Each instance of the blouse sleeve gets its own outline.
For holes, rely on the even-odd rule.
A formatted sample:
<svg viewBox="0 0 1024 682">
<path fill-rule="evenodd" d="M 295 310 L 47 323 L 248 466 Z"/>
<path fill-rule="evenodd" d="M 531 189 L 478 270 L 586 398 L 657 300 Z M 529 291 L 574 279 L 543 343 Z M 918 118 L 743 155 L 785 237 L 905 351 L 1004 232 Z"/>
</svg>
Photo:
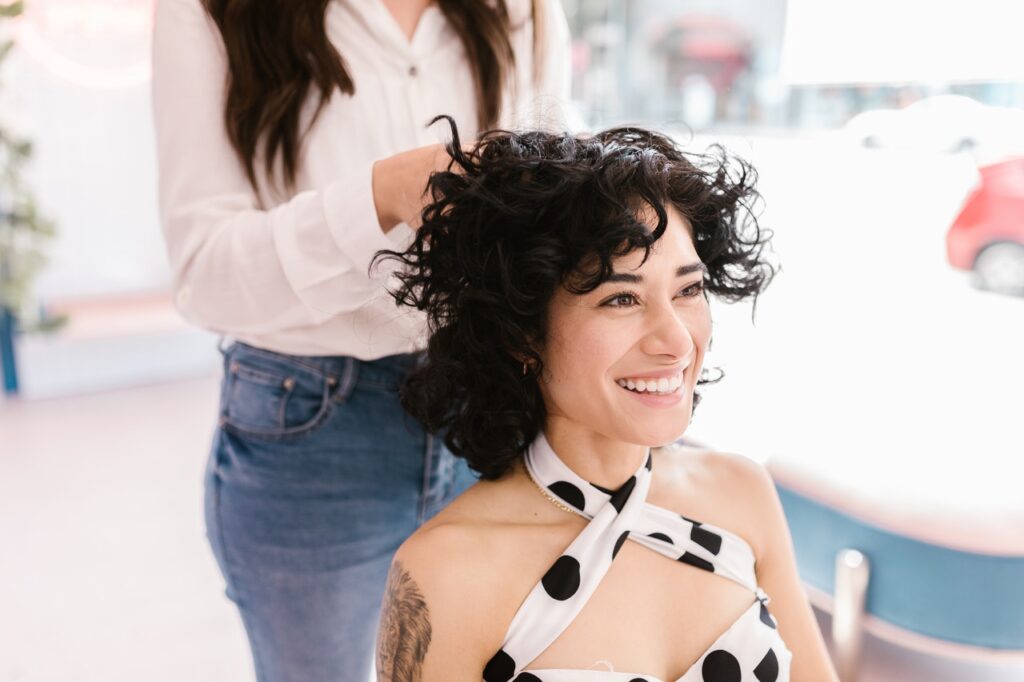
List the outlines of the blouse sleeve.
<svg viewBox="0 0 1024 682">
<path fill-rule="evenodd" d="M 263 210 L 224 131 L 223 117 L 227 64 L 219 31 L 198 0 L 160 0 L 156 9 L 153 40 L 152 104 L 157 148 L 159 212 L 175 289 L 175 305 L 185 320 L 220 334 L 256 334 L 321 323 L 333 316 L 360 308 L 381 289 L 387 268 L 371 276 L 366 272 L 376 250 L 395 247 L 379 226 L 372 191 L 372 161 L 350 164 L 335 181 L 318 191 L 306 191 L 269 210 Z"/>
</svg>

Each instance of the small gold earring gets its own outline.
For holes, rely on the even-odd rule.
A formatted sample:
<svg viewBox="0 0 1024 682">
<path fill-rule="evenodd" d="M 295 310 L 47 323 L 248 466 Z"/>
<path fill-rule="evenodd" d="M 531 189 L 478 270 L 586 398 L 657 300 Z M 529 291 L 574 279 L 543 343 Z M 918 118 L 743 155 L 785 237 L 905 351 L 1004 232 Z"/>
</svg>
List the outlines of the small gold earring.
<svg viewBox="0 0 1024 682">
<path fill-rule="evenodd" d="M 527 376 L 526 375 L 528 371 L 527 364 L 526 362 L 523 362 L 523 367 L 522 365 L 523 371 L 523 376 Z"/>
</svg>

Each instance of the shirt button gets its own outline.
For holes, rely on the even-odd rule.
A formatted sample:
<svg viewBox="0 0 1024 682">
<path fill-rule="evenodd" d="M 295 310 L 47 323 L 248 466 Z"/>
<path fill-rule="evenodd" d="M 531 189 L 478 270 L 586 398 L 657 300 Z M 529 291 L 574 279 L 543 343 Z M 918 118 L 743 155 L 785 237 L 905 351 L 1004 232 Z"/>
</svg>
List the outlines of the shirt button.
<svg viewBox="0 0 1024 682">
<path fill-rule="evenodd" d="M 408 69 L 408 74 L 410 77 L 414 77 L 418 75 L 418 70 L 416 66 L 415 65 L 411 65 Z"/>
<path fill-rule="evenodd" d="M 190 295 L 191 293 L 189 285 L 183 285 L 177 292 L 176 300 L 178 307 L 183 307 L 187 304 L 190 299 Z"/>
</svg>

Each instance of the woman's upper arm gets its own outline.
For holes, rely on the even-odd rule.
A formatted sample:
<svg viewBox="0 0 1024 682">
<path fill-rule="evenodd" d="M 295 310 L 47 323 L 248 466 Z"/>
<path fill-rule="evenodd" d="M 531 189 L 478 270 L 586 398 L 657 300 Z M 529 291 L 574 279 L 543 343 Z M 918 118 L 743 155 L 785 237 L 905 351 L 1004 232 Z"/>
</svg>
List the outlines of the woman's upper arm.
<svg viewBox="0 0 1024 682">
<path fill-rule="evenodd" d="M 393 246 L 379 226 L 372 190 L 372 159 L 349 162 L 339 159 L 339 176 L 326 187 L 301 193 L 269 210 L 263 210 L 224 128 L 227 61 L 219 31 L 199 0 L 158 0 L 154 22 L 152 53 L 152 108 L 157 154 L 160 219 L 177 295 L 175 299 L 184 318 L 216 332 L 255 334 L 320 323 L 340 313 L 357 309 L 379 291 L 381 285 L 365 272 L 374 251 Z"/>
<path fill-rule="evenodd" d="M 765 467 L 749 458 L 734 456 L 737 466 L 742 469 L 743 487 L 751 501 L 752 525 L 757 527 L 755 545 L 757 578 L 760 585 L 770 597 L 769 609 L 778 622 L 779 633 L 792 655 L 791 682 L 821 682 L 838 680 L 812 609 L 800 580 L 790 533 L 774 483 Z"/>
<path fill-rule="evenodd" d="M 391 564 L 382 605 L 376 653 L 376 667 L 379 682 L 447 682 L 451 680 L 479 680 L 485 663 L 484 654 L 494 636 L 494 613 L 487 607 L 488 595 L 480 576 L 488 573 L 472 557 L 479 555 L 479 545 L 463 528 L 449 524 L 418 531 L 400 547 Z M 495 652 L 501 644 L 493 642 Z"/>
</svg>

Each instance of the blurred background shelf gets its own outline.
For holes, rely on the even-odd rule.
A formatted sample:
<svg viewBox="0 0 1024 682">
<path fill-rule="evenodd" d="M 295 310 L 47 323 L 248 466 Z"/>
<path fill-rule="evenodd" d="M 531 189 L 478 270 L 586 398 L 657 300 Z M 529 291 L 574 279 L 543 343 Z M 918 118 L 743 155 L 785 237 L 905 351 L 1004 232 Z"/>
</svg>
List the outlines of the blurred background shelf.
<svg viewBox="0 0 1024 682">
<path fill-rule="evenodd" d="M 49 303 L 47 309 L 50 315 L 68 315 L 68 323 L 57 332 L 45 334 L 35 333 L 17 335 L 15 343 L 19 383 L 19 398 L 25 400 L 50 398 L 130 387 L 207 375 L 217 369 L 220 358 L 216 348 L 218 335 L 187 325 L 174 309 L 170 292 L 144 292 L 135 294 L 62 300 Z"/>
</svg>

